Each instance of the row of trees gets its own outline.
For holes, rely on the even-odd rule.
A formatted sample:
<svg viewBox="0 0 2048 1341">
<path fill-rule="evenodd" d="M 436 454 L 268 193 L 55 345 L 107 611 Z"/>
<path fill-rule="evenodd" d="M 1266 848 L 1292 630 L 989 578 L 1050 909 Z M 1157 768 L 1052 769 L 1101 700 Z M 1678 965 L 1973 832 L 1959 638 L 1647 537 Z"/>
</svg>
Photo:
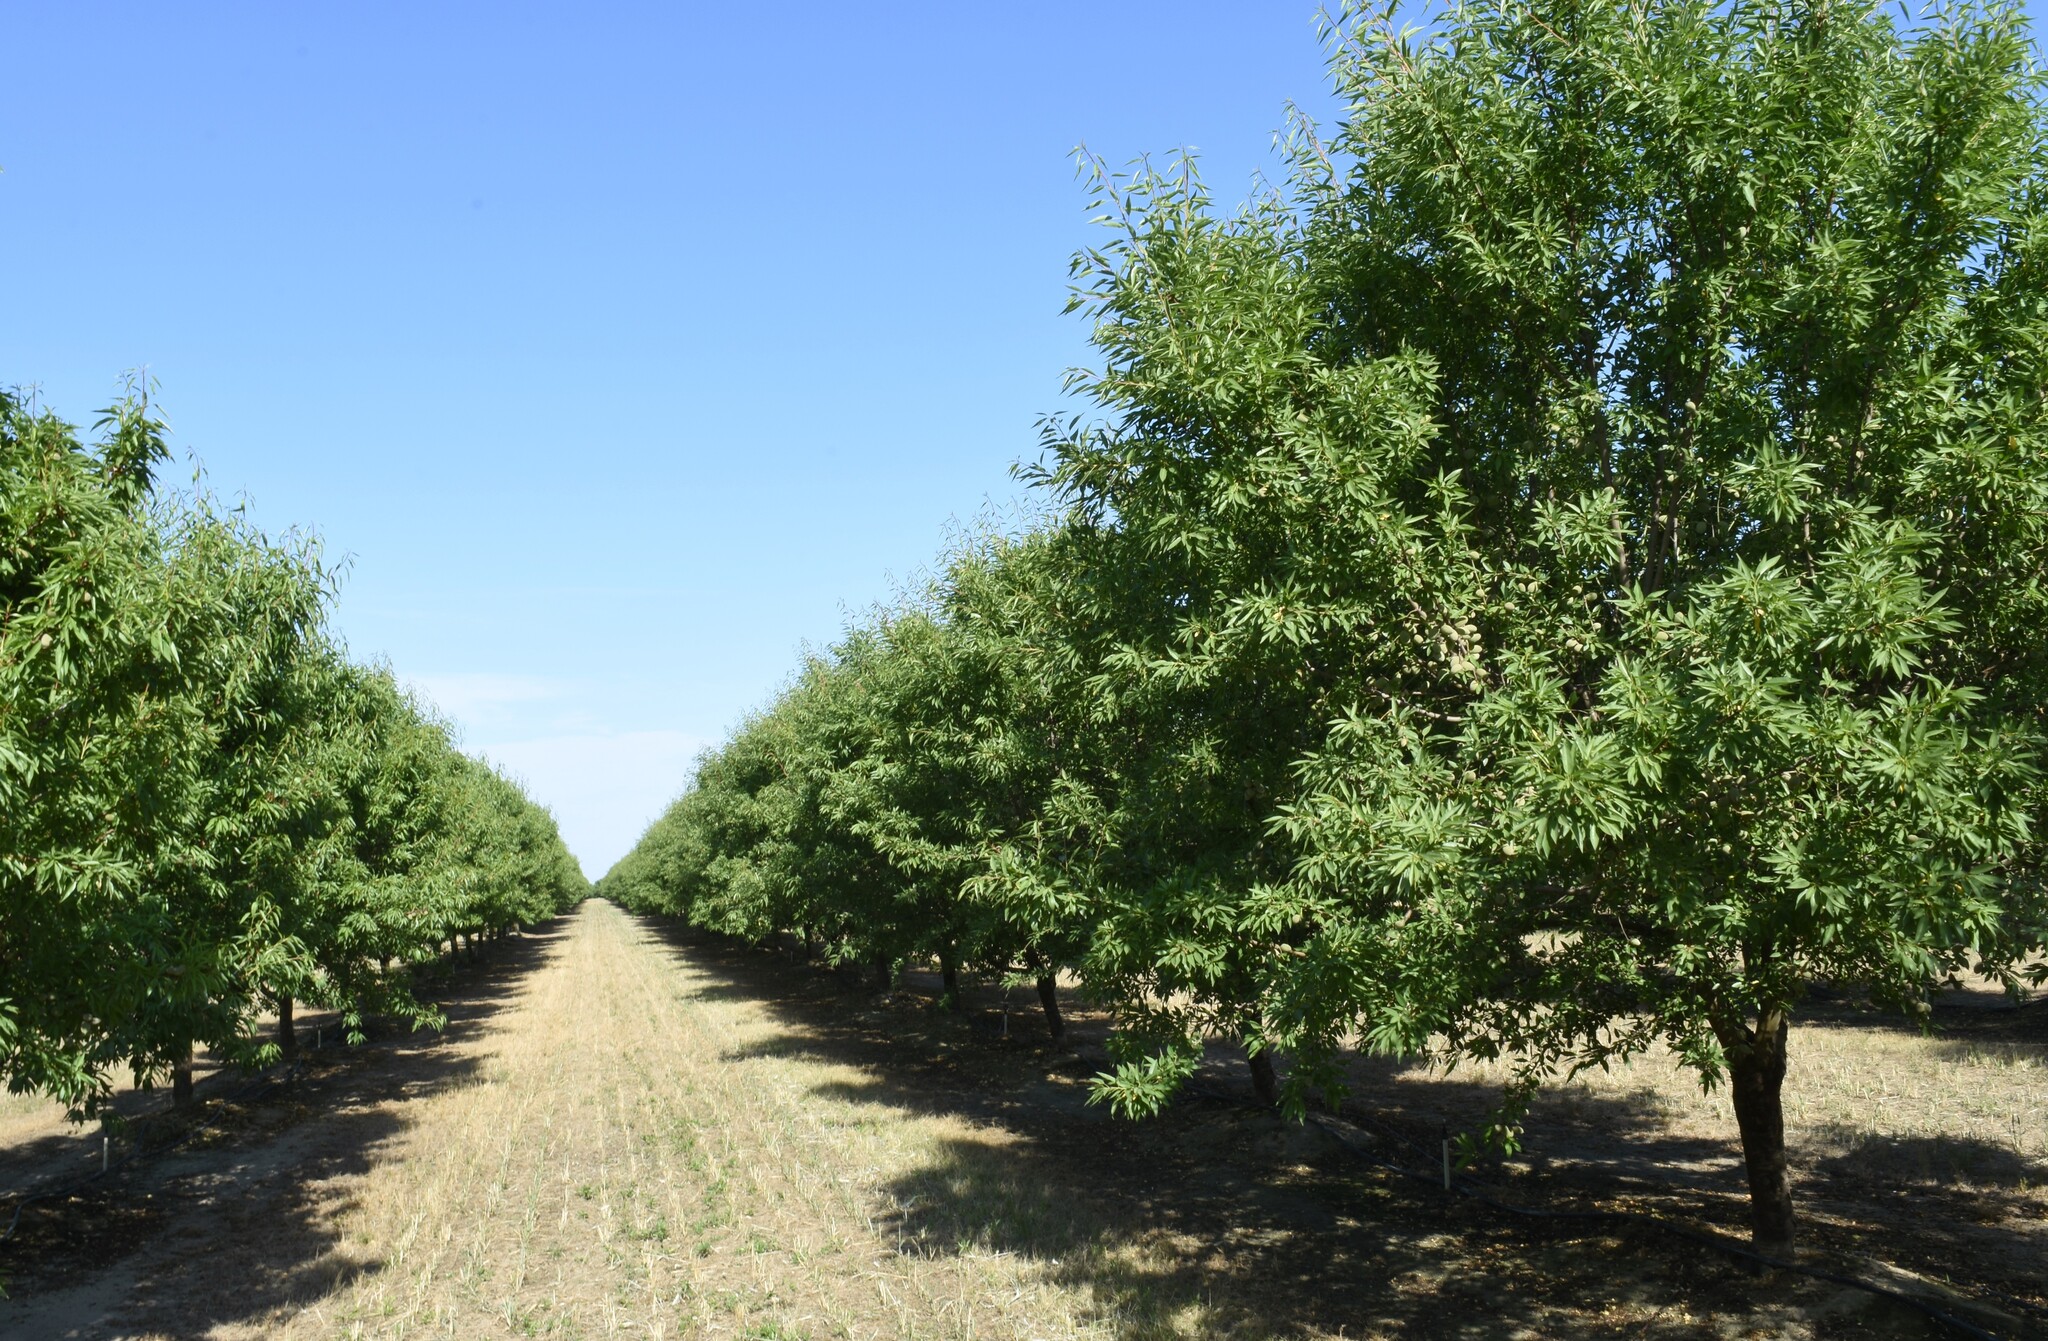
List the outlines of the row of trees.
<svg viewBox="0 0 2048 1341">
<path fill-rule="evenodd" d="M 600 887 L 609 896 L 747 936 L 795 929 L 841 960 L 924 958 L 1037 977 L 1071 971 L 1119 1020 L 1103 1097 L 1127 1113 L 1156 1110 L 1217 1033 L 1243 1041 L 1263 1092 L 1292 1108 L 1341 1088 L 1348 1050 L 1507 1061 L 1512 1074 L 1495 1139 L 1545 1080 L 1666 1046 L 1707 1084 L 1728 1084 L 1747 1160 L 1756 1241 L 1784 1249 L 1795 1231 L 1780 1107 L 1793 1015 L 1811 983 L 1855 987 L 1916 1012 L 1957 972 L 2038 985 L 2048 918 L 2041 877 L 2043 708 L 2048 708 L 2048 127 L 2019 10 L 1961 5 L 1908 25 L 1863 0 L 1470 0 L 1423 33 L 1395 31 L 1389 12 L 1351 10 L 1331 34 L 1334 75 L 1350 112 L 1334 136 L 1293 126 L 1290 187 L 1220 214 L 1190 169 L 1093 175 L 1112 239 L 1074 267 L 1102 367 L 1075 380 L 1101 413 L 1051 424 L 1031 480 L 1047 504 L 1043 526 L 955 554 L 928 593 L 859 627 L 700 765 L 694 784 Z"/>
<path fill-rule="evenodd" d="M 446 728 L 421 709 L 384 669 L 353 664 L 323 626 L 332 583 L 308 543 L 272 540 L 204 496 L 161 488 L 165 428 L 138 394 L 107 411 L 91 446 L 68 424 L 14 394 L 0 393 L 0 1070 L 11 1090 L 47 1092 L 83 1115 L 98 1108 L 119 1068 L 188 1093 L 195 1044 L 236 1062 L 267 1061 L 289 1042 L 294 1001 L 344 1010 L 352 1031 L 371 1009 L 432 1021 L 393 968 L 432 955 L 442 945 L 547 918 L 587 891 L 549 816 L 512 783 L 455 749 Z M 280 1041 L 259 1038 L 255 1020 L 268 1009 L 280 1013 Z"/>
</svg>

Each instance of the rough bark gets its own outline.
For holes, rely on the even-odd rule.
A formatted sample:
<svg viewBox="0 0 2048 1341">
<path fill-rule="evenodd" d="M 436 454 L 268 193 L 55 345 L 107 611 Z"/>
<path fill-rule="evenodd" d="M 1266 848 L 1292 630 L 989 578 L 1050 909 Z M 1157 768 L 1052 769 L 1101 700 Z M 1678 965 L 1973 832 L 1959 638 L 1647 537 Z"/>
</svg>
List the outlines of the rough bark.
<svg viewBox="0 0 2048 1341">
<path fill-rule="evenodd" d="M 1279 1100 L 1279 1087 L 1276 1070 L 1269 1052 L 1262 1050 L 1248 1054 L 1248 1064 L 1255 1092 L 1261 1105 L 1268 1108 L 1277 1107 Z"/>
<path fill-rule="evenodd" d="M 1731 1097 L 1741 1136 L 1751 1198 L 1752 1240 L 1758 1250 L 1785 1255 L 1794 1245 L 1794 1217 L 1785 1148 L 1782 1089 L 1786 1069 L 1789 1017 L 1782 1008 L 1762 1011 L 1753 1029 L 1739 1022 L 1717 1027 L 1728 1060 Z"/>
<path fill-rule="evenodd" d="M 1058 999 L 1056 978 L 1051 972 L 1041 971 L 1037 977 L 1037 991 L 1047 1022 L 1051 1039 L 1056 1045 L 1064 1041 L 1065 1026 Z"/>
<path fill-rule="evenodd" d="M 954 1013 L 964 1013 L 965 1007 L 959 987 L 958 965 L 950 948 L 941 954 L 941 973 L 944 1005 Z"/>
<path fill-rule="evenodd" d="M 288 1058 L 297 1052 L 297 1042 L 294 1015 L 294 1000 L 288 992 L 277 997 L 278 1025 L 278 1042 L 281 1050 Z"/>
<path fill-rule="evenodd" d="M 174 1106 L 183 1108 L 192 1104 L 194 1096 L 193 1058 L 189 1046 L 180 1058 L 172 1066 L 172 1094 Z"/>
</svg>

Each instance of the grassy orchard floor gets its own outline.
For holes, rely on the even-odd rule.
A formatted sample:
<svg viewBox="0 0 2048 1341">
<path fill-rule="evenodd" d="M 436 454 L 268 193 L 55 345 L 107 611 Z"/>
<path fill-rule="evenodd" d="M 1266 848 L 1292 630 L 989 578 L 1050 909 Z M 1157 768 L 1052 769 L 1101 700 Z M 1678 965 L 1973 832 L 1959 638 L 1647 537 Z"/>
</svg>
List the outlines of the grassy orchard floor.
<svg viewBox="0 0 2048 1341">
<path fill-rule="evenodd" d="M 1242 1088 L 1241 1069 L 1220 1061 L 1197 1095 L 1151 1123 L 1116 1123 L 1084 1104 L 1088 1060 L 1042 1047 L 1029 1015 L 1006 1042 L 900 994 L 886 1002 L 777 957 L 671 931 L 598 902 L 445 984 L 450 1031 L 320 1055 L 294 1090 L 211 1110 L 214 1127 L 194 1146 L 30 1213 L 0 1258 L 15 1297 L 0 1303 L 0 1335 L 51 1337 L 1138 1337 L 1933 1336 L 1918 1317 L 1812 1281 L 1760 1280 L 1666 1238 L 1512 1220 L 1372 1168 L 1321 1132 L 1253 1113 L 1222 1095 Z M 2038 1144 L 2048 1086 L 2040 1040 L 1987 1035 L 1962 1043 L 1849 1022 L 1808 1029 L 1794 1064 L 1814 1095 L 1794 1125 L 1801 1158 L 1874 1159 L 1884 1181 L 1902 1174 L 1874 1154 L 1925 1139 L 1919 1176 L 1864 1196 L 1856 1177 L 1820 1172 L 1801 1183 L 1828 1240 L 1929 1266 L 1950 1248 L 2009 1287 L 2040 1289 L 2048 1216 Z M 1497 1177 L 1514 1196 L 1555 1204 L 1595 1193 L 1721 1219 L 1739 1211 L 1739 1180 L 1719 1117 L 1653 1067 L 1551 1100 L 1535 1128 L 1524 1173 Z M 1419 1130 L 1477 1100 L 1479 1084 L 1391 1072 L 1367 1077 L 1381 1113 Z M 17 1099 L 0 1114 L 0 1168 L 79 1157 L 47 1117 Z M 2010 1169 L 1988 1155 L 1981 1107 L 2031 1098 Z"/>
</svg>

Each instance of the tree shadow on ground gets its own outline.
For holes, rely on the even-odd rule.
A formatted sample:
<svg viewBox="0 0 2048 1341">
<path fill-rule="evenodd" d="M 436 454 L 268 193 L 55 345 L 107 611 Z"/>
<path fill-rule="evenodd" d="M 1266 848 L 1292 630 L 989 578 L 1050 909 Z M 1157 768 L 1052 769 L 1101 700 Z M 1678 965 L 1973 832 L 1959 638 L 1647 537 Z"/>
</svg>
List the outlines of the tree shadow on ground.
<svg viewBox="0 0 2048 1341">
<path fill-rule="evenodd" d="M 1802 1189 L 1810 1202 L 1836 1210 L 1840 1237 L 1855 1249 L 1941 1277 L 1950 1275 L 2032 1303 L 2037 1334 L 2048 1334 L 2042 1249 L 2047 1236 L 2037 1230 L 2023 1239 L 2013 1232 L 2014 1222 L 2039 1224 L 2048 1214 L 2039 1193 L 2048 1168 L 2005 1144 L 1955 1136 L 1893 1136 L 1859 1129 L 1828 1132 L 1834 1151 L 1810 1162 Z"/>
<path fill-rule="evenodd" d="M 1997 1300 L 2025 1299 L 2039 1312 L 2035 1325 L 2048 1334 L 2048 1279 L 2041 1270 L 2048 1218 L 2048 1167 L 2000 1141 L 1959 1134 L 1897 1137 L 1877 1130 L 1894 1120 L 1873 1100 L 1867 1126 L 1803 1125 L 1792 1132 L 1791 1165 L 1803 1241 L 1852 1274 L 1881 1262 Z M 1749 1206 L 1739 1138 L 1731 1114 L 1718 1124 L 1694 1116 L 1667 1120 L 1669 1098 L 1647 1082 L 1630 1092 L 1608 1082 L 1597 1092 L 1566 1084 L 1543 1091 L 1526 1119 L 1523 1149 L 1512 1159 L 1482 1158 L 1472 1172 L 1488 1192 L 1515 1205 L 1544 1210 L 1626 1206 L 1740 1239 L 1747 1236 Z M 1440 1130 L 1473 1129 L 1483 1122 L 1495 1096 L 1486 1090 L 1408 1069 L 1393 1059 L 1362 1057 L 1350 1063 L 1354 1094 L 1345 1111 L 1407 1150 L 1409 1162 L 1429 1160 Z M 1931 1066 L 2016 1047 L 2006 1034 L 1968 1032 L 1956 1037 L 1929 1036 L 1920 1055 Z M 1800 1022 L 1804 1040 L 1828 1031 L 1868 1029 L 1866 1017 L 1847 1015 Z M 2017 1020 L 1992 1021 L 1976 1011 L 1962 1025 L 2010 1030 Z M 1788 1104 L 1796 1097 L 1797 1073 L 1788 1082 Z"/>
<path fill-rule="evenodd" d="M 2048 996 L 2039 992 L 2018 1003 L 1994 986 L 1981 984 L 1938 992 L 1929 1001 L 1924 1015 L 1876 1002 L 1861 990 L 1814 984 L 1796 1009 L 1794 1027 L 1854 1026 L 1912 1035 L 1925 1035 L 1967 1046 L 1976 1040 L 2007 1041 L 2048 1045 Z"/>
<path fill-rule="evenodd" d="M 1983 1140 L 1942 1136 L 1902 1137 L 1842 1129 L 1832 1134 L 1841 1152 L 1816 1161 L 1815 1173 L 1822 1177 L 1877 1183 L 1883 1189 L 1900 1195 L 1951 1192 L 1970 1199 L 1982 1209 L 1986 1196 L 2039 1184 L 2048 1170 L 2008 1146 Z"/>
<path fill-rule="evenodd" d="M 481 957 L 433 965 L 416 980 L 417 995 L 446 1012 L 445 1031 L 416 1031 L 402 1023 L 372 1022 L 363 1044 L 309 1050 L 277 1083 L 251 1090 L 250 1077 L 225 1070 L 200 1083 L 195 1112 L 159 1118 L 182 1125 L 186 1139 L 178 1148 L 137 1160 L 66 1195 L 30 1204 L 15 1237 L 0 1246 L 0 1269 L 11 1297 L 0 1301 L 0 1335 L 55 1338 L 144 1335 L 198 1341 L 224 1325 L 248 1324 L 381 1268 L 339 1241 L 339 1228 L 350 1204 L 328 1188 L 371 1169 L 383 1146 L 407 1129 L 405 1104 L 472 1080 L 484 1058 L 464 1047 L 488 1031 L 559 940 L 566 924 L 560 922 L 496 942 Z"/>
<path fill-rule="evenodd" d="M 850 990 L 842 978 L 656 918 L 641 922 L 711 982 L 706 995 L 755 1001 L 783 1032 L 735 1056 L 804 1056 L 862 1072 L 863 1080 L 819 1085 L 820 1097 L 902 1113 L 961 1118 L 987 1135 L 947 1140 L 934 1160 L 885 1184 L 874 1221 L 906 1256 L 1013 1253 L 1092 1298 L 1097 1318 L 1123 1336 L 1706 1336 L 1793 1324 L 1837 1336 L 1933 1336 L 1919 1315 L 1794 1276 L 1762 1284 L 1740 1267 L 1651 1230 L 1581 1222 L 1516 1220 L 1380 1166 L 1319 1126 L 1293 1123 L 1253 1109 L 1241 1059 L 1220 1050 L 1194 1093 L 1152 1120 L 1124 1122 L 1085 1102 L 1103 1021 L 1083 1008 L 1072 1012 L 1075 1048 L 1051 1048 L 1040 1025 L 993 1040 L 914 993 Z M 1417 1111 L 1358 1139 L 1369 1155 L 1414 1164 L 1395 1127 L 1421 1125 L 1424 1110 L 1487 1107 L 1491 1087 L 1447 1078 L 1416 1085 L 1404 1077 L 1402 1096 Z M 1606 1101 L 1590 1116 L 1676 1160 L 1703 1160 L 1698 1142 L 1671 1139 L 1625 1101 Z"/>
</svg>

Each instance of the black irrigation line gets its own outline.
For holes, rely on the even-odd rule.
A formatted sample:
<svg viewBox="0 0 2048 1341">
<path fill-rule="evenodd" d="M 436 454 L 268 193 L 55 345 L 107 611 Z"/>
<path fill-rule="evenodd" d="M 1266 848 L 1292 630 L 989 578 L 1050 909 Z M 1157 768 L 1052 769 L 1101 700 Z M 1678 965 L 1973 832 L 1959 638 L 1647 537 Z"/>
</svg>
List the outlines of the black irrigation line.
<svg viewBox="0 0 2048 1341">
<path fill-rule="evenodd" d="M 1525 1207 L 1509 1203 L 1471 1186 L 1463 1176 L 1451 1179 L 1451 1191 L 1501 1212 L 1525 1218 L 1649 1226 L 1736 1259 L 1762 1267 L 1793 1272 L 1808 1277 L 1861 1290 L 1906 1305 L 1959 1334 L 1980 1341 L 2002 1341 L 1996 1335 L 1915 1295 L 1854 1276 L 1772 1257 L 1670 1219 L 1645 1212 L 1613 1210 L 1569 1210 Z M 1407 1168 L 1358 1148 L 1340 1129 L 1317 1114 L 1310 1118 L 1354 1154 L 1382 1168 L 1413 1179 L 1441 1186 L 1439 1176 Z"/>
<path fill-rule="evenodd" d="M 167 1154 L 190 1143 L 208 1130 L 207 1123 L 194 1124 L 173 1140 L 158 1146 L 138 1145 L 97 1171 L 44 1188 L 22 1192 L 4 1231 L 0 1229 L 0 1243 L 4 1243 L 14 1235 L 28 1206 L 37 1202 L 68 1195 L 143 1157 Z M 280 1071 L 273 1070 L 260 1074 L 242 1088 L 217 1101 L 226 1104 L 239 1103 L 265 1089 L 294 1080 L 304 1071 L 303 1059 L 293 1059 Z M 437 978 L 467 965 L 452 963 L 452 956 L 436 962 Z M 376 1045 L 366 1040 L 349 1046 L 358 1048 Z M 323 1032 L 316 1033 L 316 1041 Z"/>
<path fill-rule="evenodd" d="M 1614 1210 L 1571 1210 L 1528 1207 L 1506 1202 L 1473 1185 L 1469 1176 L 1460 1175 L 1449 1180 L 1452 1192 L 1504 1213 L 1530 1219 L 1619 1224 L 1650 1227 L 1754 1266 L 1789 1272 L 1863 1291 L 1904 1305 L 1972 1341 L 2003 1341 L 1999 1336 L 1916 1295 L 1855 1276 L 1769 1256 L 1669 1218 L 1645 1212 Z M 1442 1175 L 1407 1168 L 1358 1145 L 1341 1127 L 1321 1114 L 1308 1114 L 1307 1118 L 1338 1141 L 1350 1154 L 1388 1171 L 1439 1187 L 1445 1185 Z M 1423 1154 L 1431 1153 L 1420 1143 L 1375 1121 L 1371 1125 L 1381 1135 L 1410 1146 Z M 1243 1107 L 1241 1098 L 1203 1087 L 1201 1093 Z M 2042 1313 L 2036 1305 L 1989 1291 L 2029 1312 Z"/>
<path fill-rule="evenodd" d="M 138 1145 L 97 1171 L 49 1187 L 22 1193 L 5 1229 L 0 1231 L 0 1244 L 14 1236 L 26 1208 L 33 1203 L 68 1195 L 143 1157 L 167 1154 L 193 1141 L 209 1129 L 204 1122 L 194 1124 L 173 1140 L 158 1146 Z M 241 1089 L 217 1101 L 226 1104 L 239 1103 L 267 1088 L 294 1080 L 304 1071 L 303 1059 L 294 1059 L 281 1070 L 261 1073 Z M 463 966 L 441 961 L 436 965 L 443 973 Z M 349 1046 L 356 1048 L 376 1045 L 366 1040 Z"/>
<path fill-rule="evenodd" d="M 22 1193 L 4 1230 L 0 1230 L 0 1243 L 4 1243 L 14 1235 L 27 1208 L 34 1203 L 69 1195 L 142 1158 L 165 1155 L 190 1143 L 211 1130 L 208 1122 L 196 1121 L 173 1139 L 158 1145 L 138 1144 L 96 1171 L 50 1186 Z M 303 1061 L 294 1060 L 281 1069 L 260 1074 L 240 1089 L 213 1102 L 237 1104 L 263 1091 L 296 1079 L 303 1071 Z"/>
<path fill-rule="evenodd" d="M 1854 1276 L 1769 1256 L 1665 1217 L 1644 1212 L 1611 1210 L 1568 1210 L 1517 1206 L 1474 1187 L 1468 1175 L 1447 1179 L 1449 1190 L 1500 1212 L 1524 1218 L 1648 1226 L 1738 1260 L 1860 1290 L 1904 1305 L 1974 1341 L 2002 1341 L 1997 1335 L 1912 1294 Z M 142 1157 L 166 1154 L 191 1142 L 209 1129 L 199 1122 L 173 1140 L 159 1146 L 138 1146 L 94 1173 L 20 1196 L 5 1231 L 0 1231 L 0 1244 L 12 1238 L 28 1205 L 73 1193 Z M 1321 1114 L 1310 1114 L 1306 1117 L 1361 1160 L 1396 1174 L 1436 1186 L 1445 1185 L 1438 1176 L 1399 1165 L 1359 1146 L 1346 1132 Z M 294 1059 L 281 1074 L 264 1074 L 219 1102 L 234 1104 L 270 1087 L 296 1079 L 304 1064 Z M 1238 1107 L 1247 1107 L 1239 1097 L 1204 1086 L 1190 1089 Z M 1420 1143 L 1379 1123 L 1372 1124 L 1382 1134 L 1428 1154 Z M 2029 1312 L 2042 1313 L 2039 1307 L 1996 1291 L 1988 1291 Z"/>
</svg>

